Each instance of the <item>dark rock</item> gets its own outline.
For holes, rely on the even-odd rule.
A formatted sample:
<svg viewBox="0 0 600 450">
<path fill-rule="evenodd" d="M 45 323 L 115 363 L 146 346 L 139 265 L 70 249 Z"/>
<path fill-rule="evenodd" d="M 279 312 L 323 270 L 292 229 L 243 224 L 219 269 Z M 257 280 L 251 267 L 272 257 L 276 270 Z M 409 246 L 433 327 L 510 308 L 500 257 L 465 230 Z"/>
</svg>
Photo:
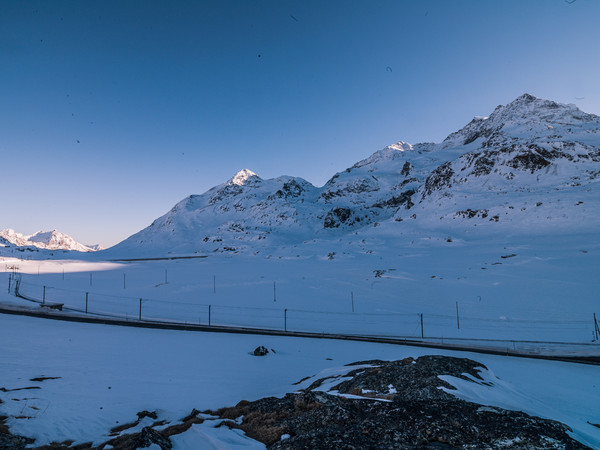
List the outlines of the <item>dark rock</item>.
<svg viewBox="0 0 600 450">
<path fill-rule="evenodd" d="M 527 170 L 533 173 L 537 170 L 549 166 L 551 163 L 543 157 L 537 152 L 531 150 L 527 150 L 522 152 L 507 162 L 506 165 L 515 169 Z"/>
<path fill-rule="evenodd" d="M 157 419 L 157 415 L 156 411 L 152 411 L 152 412 L 145 410 L 142 411 L 137 413 L 137 416 L 139 420 L 143 419 L 144 417 L 148 417 L 152 419 Z"/>
<path fill-rule="evenodd" d="M 327 213 L 323 223 L 324 228 L 336 228 L 343 224 L 347 223 L 350 224 L 348 219 L 352 216 L 352 211 L 348 208 L 339 207 L 335 207 Z"/>
<path fill-rule="evenodd" d="M 464 210 L 456 211 L 455 216 L 459 217 L 468 218 L 470 219 L 475 217 L 486 218 L 488 217 L 488 210 L 485 209 L 481 210 L 475 210 L 468 209 Z"/>
<path fill-rule="evenodd" d="M 167 438 L 157 431 L 150 427 L 144 427 L 138 437 L 136 442 L 137 448 L 143 448 L 148 447 L 152 444 L 156 444 L 163 450 L 170 450 L 172 447 L 171 441 Z"/>
<path fill-rule="evenodd" d="M 3 432 L 0 428 L 0 449 L 14 450 L 18 450 L 25 449 L 28 444 L 32 444 L 35 440 L 30 438 L 11 434 L 8 432 Z"/>
<path fill-rule="evenodd" d="M 409 161 L 406 161 L 402 168 L 401 173 L 401 175 L 408 176 L 410 173 L 412 167 Z"/>
<path fill-rule="evenodd" d="M 269 351 L 266 347 L 262 346 L 258 346 L 253 352 L 253 355 L 256 356 L 264 356 L 268 354 L 269 352 Z"/>
<path fill-rule="evenodd" d="M 415 194 L 415 190 L 410 189 L 403 192 L 397 196 L 393 196 L 387 200 L 378 202 L 372 205 L 374 207 L 381 208 L 392 207 L 396 208 L 406 204 L 406 209 L 410 209 L 413 205 L 410 198 Z"/>
<path fill-rule="evenodd" d="M 423 197 L 424 198 L 427 196 L 432 194 L 435 190 L 440 190 L 444 187 L 451 187 L 450 182 L 454 172 L 451 166 L 451 162 L 446 162 L 435 169 L 429 176 L 425 181 Z"/>
<path fill-rule="evenodd" d="M 485 385 L 479 374 L 482 365 L 469 359 L 438 356 L 425 356 L 414 360 L 410 358 L 394 362 L 368 361 L 356 364 L 370 364 L 376 367 L 358 369 L 351 372 L 352 379 L 342 382 L 333 388 L 340 393 L 364 398 L 360 399 L 343 397 L 313 390 L 321 384 L 316 382 L 303 392 L 286 395 L 282 398 L 266 398 L 253 402 L 243 402 L 232 408 L 225 408 L 214 413 L 222 418 L 232 419 L 243 416 L 241 425 L 227 421 L 228 426 L 242 429 L 248 436 L 260 441 L 272 449 L 311 448 L 345 448 L 349 449 L 370 448 L 506 448 L 511 442 L 519 448 L 538 449 L 562 448 L 573 449 L 587 448 L 567 435 L 569 428 L 557 422 L 530 416 L 524 413 L 470 403 L 459 399 L 439 387 L 453 390 L 452 386 L 441 380 L 438 375 L 449 375 Z M 284 433 L 290 437 L 281 440 Z"/>
<path fill-rule="evenodd" d="M 493 168 L 495 163 L 493 159 L 490 158 L 492 152 L 483 152 L 475 161 L 473 167 L 473 175 L 478 176 L 489 175 Z"/>
</svg>

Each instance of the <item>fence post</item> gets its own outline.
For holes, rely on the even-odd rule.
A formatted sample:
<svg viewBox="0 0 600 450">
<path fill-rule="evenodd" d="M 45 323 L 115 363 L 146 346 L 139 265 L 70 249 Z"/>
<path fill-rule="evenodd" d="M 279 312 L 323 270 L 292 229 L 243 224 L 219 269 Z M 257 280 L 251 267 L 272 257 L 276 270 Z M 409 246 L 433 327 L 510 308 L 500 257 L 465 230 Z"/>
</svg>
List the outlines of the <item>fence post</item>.
<svg viewBox="0 0 600 450">
<path fill-rule="evenodd" d="M 284 331 L 287 332 L 287 309 L 284 309 Z"/>
<path fill-rule="evenodd" d="M 139 301 L 139 321 L 143 320 L 142 319 L 142 298 L 140 298 Z"/>
<path fill-rule="evenodd" d="M 457 325 L 457 329 L 460 329 L 459 316 L 458 300 L 457 302 L 456 300 L 456 309 Z"/>
<path fill-rule="evenodd" d="M 352 311 L 354 314 L 354 302 L 353 291 L 351 291 L 351 299 Z"/>
<path fill-rule="evenodd" d="M 208 325 L 210 328 L 211 324 L 211 305 L 209 305 L 208 308 Z"/>
<path fill-rule="evenodd" d="M 10 294 L 11 286 L 11 277 L 12 279 L 10 272 L 9 274 L 8 290 L 9 295 Z"/>
<path fill-rule="evenodd" d="M 276 283 L 274 280 L 273 287 L 274 302 L 276 302 Z"/>
<path fill-rule="evenodd" d="M 420 317 L 421 333 L 421 337 L 424 338 L 423 320 L 423 313 L 420 313 Z"/>
<path fill-rule="evenodd" d="M 86 293 L 85 304 L 85 312 L 87 315 L 88 311 L 88 294 L 90 293 L 86 292 L 85 295 Z"/>
<path fill-rule="evenodd" d="M 596 341 L 598 341 L 600 332 L 600 329 L 598 325 L 596 317 L 596 313 L 593 313 L 594 321 L 594 326 L 596 337 Z"/>
<path fill-rule="evenodd" d="M 43 297 L 42 304 L 45 304 L 46 288 L 46 286 L 43 286 Z"/>
</svg>

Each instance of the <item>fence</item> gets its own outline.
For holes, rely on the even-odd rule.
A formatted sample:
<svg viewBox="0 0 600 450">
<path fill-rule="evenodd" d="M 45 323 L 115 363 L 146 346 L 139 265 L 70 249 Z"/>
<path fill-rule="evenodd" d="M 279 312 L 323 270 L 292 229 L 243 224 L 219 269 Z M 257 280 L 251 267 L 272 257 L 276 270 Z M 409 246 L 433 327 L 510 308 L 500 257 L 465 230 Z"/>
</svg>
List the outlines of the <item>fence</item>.
<svg viewBox="0 0 600 450">
<path fill-rule="evenodd" d="M 516 342 L 521 347 L 530 347 L 534 344 L 586 344 L 597 343 L 600 332 L 595 313 L 587 320 L 581 319 L 559 320 L 486 319 L 459 316 L 458 307 L 456 316 L 430 313 L 370 313 L 319 311 L 220 305 L 102 294 L 90 291 L 73 290 L 24 282 L 19 274 L 9 274 L 9 293 L 42 304 L 61 303 L 64 309 L 87 314 L 146 321 L 156 321 L 172 323 L 239 327 L 274 330 L 312 332 L 319 333 L 419 339 L 438 341 L 492 341 L 516 348 Z"/>
</svg>

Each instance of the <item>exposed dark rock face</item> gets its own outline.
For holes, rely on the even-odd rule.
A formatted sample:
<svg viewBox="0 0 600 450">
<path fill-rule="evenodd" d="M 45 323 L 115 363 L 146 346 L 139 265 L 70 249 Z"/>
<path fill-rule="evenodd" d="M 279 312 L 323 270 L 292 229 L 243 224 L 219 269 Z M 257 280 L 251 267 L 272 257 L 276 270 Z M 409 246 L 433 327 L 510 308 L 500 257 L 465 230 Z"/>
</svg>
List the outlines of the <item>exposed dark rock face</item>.
<svg viewBox="0 0 600 450">
<path fill-rule="evenodd" d="M 401 175 L 408 176 L 410 173 L 412 167 L 409 161 L 406 161 L 403 166 L 401 171 Z"/>
<path fill-rule="evenodd" d="M 323 224 L 324 228 L 336 228 L 343 224 L 350 224 L 349 220 L 352 214 L 352 210 L 346 208 L 336 207 L 329 211 L 326 216 Z"/>
<path fill-rule="evenodd" d="M 374 204 L 373 207 L 382 208 L 397 208 L 403 205 L 406 205 L 406 209 L 410 209 L 413 204 L 411 200 L 412 194 L 413 196 L 416 190 L 409 190 L 402 192 L 399 196 L 394 196 L 384 201 L 380 202 Z"/>
<path fill-rule="evenodd" d="M 351 373 L 353 379 L 339 383 L 335 388 L 339 393 L 355 396 L 351 398 L 316 391 L 323 380 L 319 380 L 301 393 L 288 394 L 282 398 L 265 398 L 252 403 L 244 401 L 234 407 L 220 410 L 216 414 L 225 419 L 233 419 L 243 416 L 241 425 L 227 421 L 228 426 L 242 429 L 249 436 L 264 443 L 271 449 L 344 448 L 348 449 L 369 448 L 485 448 L 576 449 L 587 448 L 567 435 L 568 427 L 560 423 L 494 407 L 485 407 L 459 399 L 439 388 L 454 389 L 440 379 L 438 375 L 450 375 L 483 384 L 477 369 L 481 364 L 468 359 L 437 356 L 425 356 L 416 360 L 408 359 L 393 362 L 371 361 L 360 363 L 375 365 L 370 368 L 361 368 Z"/>
<path fill-rule="evenodd" d="M 473 175 L 480 176 L 489 175 L 494 167 L 495 162 L 492 158 L 496 152 L 492 152 L 486 151 L 481 154 L 477 159 L 476 157 L 473 167 Z"/>
<path fill-rule="evenodd" d="M 305 190 L 297 181 L 292 180 L 283 184 L 282 188 L 275 192 L 276 197 L 288 199 L 289 198 L 295 198 L 300 196 Z"/>
<path fill-rule="evenodd" d="M 427 196 L 432 194 L 435 190 L 440 190 L 445 187 L 450 187 L 450 182 L 454 173 L 450 162 L 447 162 L 436 168 L 426 180 L 425 182 L 424 189 L 423 198 Z"/>
<path fill-rule="evenodd" d="M 328 202 L 337 197 L 344 197 L 350 194 L 358 194 L 371 192 L 375 192 L 379 190 L 377 179 L 373 176 L 369 177 L 359 177 L 353 180 L 349 183 L 340 184 L 337 180 L 340 176 L 334 176 L 328 183 L 325 188 L 325 191 L 319 196 Z"/>
<path fill-rule="evenodd" d="M 523 152 L 516 156 L 506 163 L 506 165 L 515 169 L 527 170 L 532 173 L 551 164 L 550 162 L 543 157 L 539 153 L 530 150 Z"/>
</svg>

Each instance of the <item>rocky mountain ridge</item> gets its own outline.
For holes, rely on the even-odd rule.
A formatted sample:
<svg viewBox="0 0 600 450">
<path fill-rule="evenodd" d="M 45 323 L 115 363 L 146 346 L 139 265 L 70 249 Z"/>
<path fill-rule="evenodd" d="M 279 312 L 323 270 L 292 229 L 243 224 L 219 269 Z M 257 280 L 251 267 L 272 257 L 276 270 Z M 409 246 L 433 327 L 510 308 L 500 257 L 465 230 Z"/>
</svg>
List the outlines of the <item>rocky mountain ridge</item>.
<svg viewBox="0 0 600 450">
<path fill-rule="evenodd" d="M 267 247 L 297 244 L 310 239 L 333 239 L 364 231 L 380 224 L 394 224 L 398 234 L 410 229 L 433 229 L 451 232 L 470 230 L 477 226 L 496 231 L 523 232 L 533 227 L 556 231 L 562 228 L 589 226 L 598 221 L 596 188 L 600 173 L 600 117 L 582 112 L 575 105 L 566 105 L 524 94 L 506 106 L 498 106 L 489 117 L 477 117 L 460 130 L 451 134 L 440 144 L 422 143 L 413 145 L 403 142 L 391 145 L 335 175 L 322 187 L 316 187 L 302 178 L 284 176 L 267 180 L 244 168 L 228 181 L 200 195 L 191 195 L 149 226 L 114 247 L 112 251 L 127 253 L 198 253 L 238 251 L 255 252 Z"/>
</svg>

